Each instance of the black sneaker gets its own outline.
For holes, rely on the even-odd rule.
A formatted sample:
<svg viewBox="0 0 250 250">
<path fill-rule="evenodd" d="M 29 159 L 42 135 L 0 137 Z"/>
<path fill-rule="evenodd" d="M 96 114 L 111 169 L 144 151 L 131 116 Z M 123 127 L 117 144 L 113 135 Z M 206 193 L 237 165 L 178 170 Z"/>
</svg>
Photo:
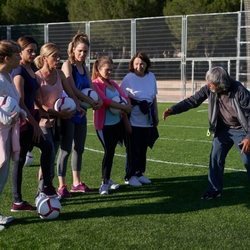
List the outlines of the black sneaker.
<svg viewBox="0 0 250 250">
<path fill-rule="evenodd" d="M 209 200 L 221 197 L 221 192 L 219 191 L 209 191 L 205 192 L 202 196 L 201 199 L 205 200 Z"/>
<path fill-rule="evenodd" d="M 56 197 L 57 195 L 56 189 L 52 186 L 46 186 L 46 188 L 45 186 L 41 192 L 42 194 L 43 192 L 46 196 L 51 197 Z"/>
</svg>

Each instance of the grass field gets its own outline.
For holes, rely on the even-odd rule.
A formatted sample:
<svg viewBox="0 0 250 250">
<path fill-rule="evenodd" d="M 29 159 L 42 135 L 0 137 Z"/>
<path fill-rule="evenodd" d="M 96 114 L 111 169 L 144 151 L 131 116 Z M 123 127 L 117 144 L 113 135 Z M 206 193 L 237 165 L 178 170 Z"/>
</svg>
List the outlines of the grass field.
<svg viewBox="0 0 250 250">
<path fill-rule="evenodd" d="M 250 194 L 250 186 L 240 160 L 240 154 L 233 148 L 227 159 L 224 177 L 224 189 L 223 196 L 219 199 L 207 201 L 200 200 L 200 196 L 206 188 L 207 180 L 208 159 L 211 145 L 211 138 L 206 136 L 207 126 L 207 106 L 203 105 L 198 108 L 177 116 L 171 116 L 164 123 L 161 119 L 159 126 L 160 137 L 153 150 L 148 151 L 147 174 L 152 180 L 152 184 L 138 188 L 123 185 L 124 169 L 124 148 L 117 147 L 116 155 L 113 166 L 112 179 L 121 184 L 121 189 L 103 197 L 98 194 L 98 188 L 100 184 L 101 172 L 100 167 L 103 154 L 101 145 L 97 138 L 93 127 L 91 114 L 89 114 L 88 134 L 84 156 L 82 176 L 84 181 L 91 187 L 95 189 L 96 193 L 77 195 L 62 202 L 63 208 L 59 218 L 54 221 L 45 221 L 40 219 L 36 213 L 15 213 L 16 221 L 0 234 L 0 249 L 250 249 L 250 239 L 247 235 L 250 230 L 249 218 Z M 33 204 L 36 190 L 36 178 L 38 167 L 37 158 L 34 166 L 24 168 L 23 195 L 25 199 Z M 11 185 L 10 179 L 1 197 L 0 210 L 5 215 L 10 215 L 11 197 Z M 159 113 L 162 113 L 167 104 L 159 104 Z M 71 175 L 69 167 L 67 177 L 69 187 L 71 184 Z"/>
</svg>

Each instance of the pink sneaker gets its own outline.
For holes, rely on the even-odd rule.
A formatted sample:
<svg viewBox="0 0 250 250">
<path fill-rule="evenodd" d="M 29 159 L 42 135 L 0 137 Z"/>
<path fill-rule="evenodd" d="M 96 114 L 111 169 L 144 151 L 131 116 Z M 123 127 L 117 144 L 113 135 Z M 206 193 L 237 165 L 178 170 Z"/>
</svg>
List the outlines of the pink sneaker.
<svg viewBox="0 0 250 250">
<path fill-rule="evenodd" d="M 92 191 L 86 184 L 81 182 L 82 183 L 80 183 L 76 186 L 72 185 L 70 192 L 76 192 L 74 193 L 78 192 L 83 193 L 87 193 Z"/>
<path fill-rule="evenodd" d="M 64 198 L 68 198 L 72 196 L 71 195 L 69 191 L 67 189 L 67 185 L 62 186 L 60 189 L 58 187 L 57 194 L 60 199 Z"/>
</svg>

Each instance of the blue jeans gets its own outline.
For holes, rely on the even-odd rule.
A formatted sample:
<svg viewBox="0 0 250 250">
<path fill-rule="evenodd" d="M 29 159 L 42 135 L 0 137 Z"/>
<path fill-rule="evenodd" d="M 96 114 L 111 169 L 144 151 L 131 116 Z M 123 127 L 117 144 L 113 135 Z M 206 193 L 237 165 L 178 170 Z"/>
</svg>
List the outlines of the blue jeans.
<svg viewBox="0 0 250 250">
<path fill-rule="evenodd" d="M 222 129 L 224 130 L 217 131 L 213 140 L 210 156 L 209 170 L 208 177 L 208 191 L 222 191 L 223 187 L 223 177 L 225 161 L 227 154 L 234 144 L 240 152 L 241 150 L 238 144 L 245 138 L 246 134 L 243 129 Z M 245 167 L 247 171 L 248 176 L 250 179 L 250 154 L 241 153 L 241 158 Z"/>
</svg>

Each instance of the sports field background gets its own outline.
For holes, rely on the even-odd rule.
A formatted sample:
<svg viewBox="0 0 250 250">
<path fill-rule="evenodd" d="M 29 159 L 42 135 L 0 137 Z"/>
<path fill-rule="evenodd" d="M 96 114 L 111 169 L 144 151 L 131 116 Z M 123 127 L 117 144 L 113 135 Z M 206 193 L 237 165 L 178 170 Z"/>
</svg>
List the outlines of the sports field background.
<svg viewBox="0 0 250 250">
<path fill-rule="evenodd" d="M 43 221 L 34 213 L 27 212 L 11 214 L 18 219 L 4 231 L 0 232 L 0 249 L 123 249 L 249 249 L 250 241 L 248 234 L 250 227 L 249 223 L 250 187 L 240 160 L 240 154 L 233 148 L 227 159 L 224 180 L 225 189 L 220 199 L 208 201 L 200 201 L 200 196 L 206 188 L 207 180 L 208 159 L 211 145 L 211 138 L 206 136 L 207 126 L 207 105 L 205 104 L 198 108 L 177 116 L 171 116 L 164 123 L 161 119 L 159 126 L 160 137 L 153 150 L 149 150 L 146 175 L 152 179 L 152 184 L 138 188 L 123 185 L 124 169 L 124 148 L 117 147 L 111 179 L 122 184 L 120 190 L 112 192 L 109 196 L 99 196 L 98 191 L 101 180 L 101 172 L 100 167 L 103 154 L 101 145 L 94 131 L 91 112 L 89 112 L 88 133 L 82 171 L 83 180 L 96 191 L 92 194 L 75 195 L 71 198 L 62 202 L 63 208 L 59 218 L 54 221 Z M 38 167 L 38 159 L 36 159 L 35 165 L 24 169 L 23 192 L 24 199 L 34 203 L 34 196 L 36 192 L 36 178 Z M 8 183 L 1 198 L 0 211 L 5 215 L 10 215 L 11 197 L 11 178 Z M 164 109 L 171 104 L 161 104 L 159 106 L 159 114 L 161 115 Z M 71 184 L 71 177 L 70 168 L 68 167 L 67 179 L 69 187 Z"/>
</svg>

